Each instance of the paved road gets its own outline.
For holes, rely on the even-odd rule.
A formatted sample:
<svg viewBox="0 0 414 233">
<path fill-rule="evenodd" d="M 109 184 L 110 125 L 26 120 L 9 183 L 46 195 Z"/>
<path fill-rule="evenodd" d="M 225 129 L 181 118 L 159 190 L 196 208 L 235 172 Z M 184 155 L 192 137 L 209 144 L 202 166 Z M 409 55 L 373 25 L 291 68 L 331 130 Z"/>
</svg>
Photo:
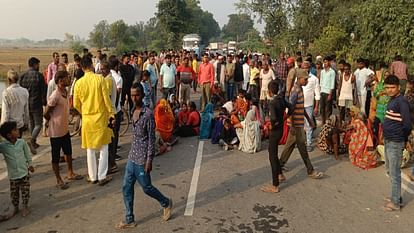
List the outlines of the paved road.
<svg viewBox="0 0 414 233">
<path fill-rule="evenodd" d="M 266 152 L 267 142 L 263 143 L 263 150 L 256 154 L 247 154 L 236 151 L 222 151 L 217 145 L 213 145 L 208 141 L 203 142 L 202 157 L 196 192 L 195 203 L 192 216 L 184 216 L 186 208 L 196 159 L 200 143 L 197 138 L 180 139 L 171 152 L 155 159 L 152 177 L 154 185 L 174 200 L 173 218 L 165 224 L 161 219 L 161 209 L 157 202 L 144 195 L 137 185 L 135 196 L 135 210 L 138 227 L 127 232 L 293 232 L 413 232 L 414 226 L 412 219 L 414 212 L 413 194 L 406 191 L 402 194 L 406 205 L 400 213 L 384 213 L 380 208 L 383 204 L 383 198 L 388 194 L 389 182 L 382 167 L 366 171 L 354 167 L 345 159 L 338 161 L 317 151 L 311 153 L 311 160 L 316 168 L 326 173 L 326 177 L 320 181 L 307 178 L 303 163 L 296 149 L 287 166 L 293 169 L 286 174 L 288 182 L 281 184 L 281 192 L 277 194 L 268 194 L 258 191 L 261 186 L 270 182 L 270 169 Z M 126 160 L 120 160 L 121 171 L 114 175 L 114 180 L 105 187 L 88 184 L 84 181 L 71 182 L 69 190 L 56 190 L 50 163 L 50 153 L 47 147 L 47 139 L 42 139 L 40 151 L 44 152 L 35 158 L 36 173 L 32 176 L 31 213 L 26 219 L 18 216 L 6 222 L 0 223 L 0 232 L 117 232 L 113 226 L 123 219 L 124 209 L 121 190 L 123 171 Z M 79 149 L 79 138 L 74 138 L 74 166 L 77 172 L 86 175 L 86 151 Z M 9 199 L 8 180 L 0 169 L 0 212 L 7 211 L 10 206 Z M 122 137 L 121 156 L 126 157 L 129 147 L 130 137 Z M 404 180 L 408 191 L 414 189 L 413 185 Z M 62 173 L 67 170 L 62 165 Z"/>
</svg>

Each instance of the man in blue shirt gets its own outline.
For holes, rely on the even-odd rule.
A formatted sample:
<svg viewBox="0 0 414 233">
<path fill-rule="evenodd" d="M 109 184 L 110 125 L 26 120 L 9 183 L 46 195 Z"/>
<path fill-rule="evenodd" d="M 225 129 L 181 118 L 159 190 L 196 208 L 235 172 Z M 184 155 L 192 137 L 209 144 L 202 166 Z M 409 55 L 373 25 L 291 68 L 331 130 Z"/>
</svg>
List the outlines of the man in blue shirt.
<svg viewBox="0 0 414 233">
<path fill-rule="evenodd" d="M 325 57 L 324 60 L 324 68 L 321 72 L 320 85 L 321 89 L 320 106 L 320 110 L 322 119 L 322 123 L 325 124 L 326 123 L 326 119 L 332 114 L 332 104 L 335 85 L 335 79 L 336 75 L 334 70 L 331 68 L 330 61 L 331 60 L 329 57 Z"/>
<path fill-rule="evenodd" d="M 155 121 L 153 113 L 150 109 L 143 104 L 144 91 L 142 85 L 139 83 L 134 83 L 131 89 L 131 96 L 135 106 L 132 117 L 133 125 L 133 138 L 127 164 L 125 170 L 125 174 L 123 184 L 123 194 L 126 211 L 126 217 L 125 222 L 121 222 L 115 226 L 118 229 L 122 229 L 131 228 L 136 226 L 133 210 L 134 202 L 134 184 L 138 181 L 145 194 L 157 200 L 163 208 L 163 220 L 166 221 L 170 220 L 172 205 L 172 200 L 166 197 L 156 188 L 152 185 L 151 180 L 150 173 L 152 169 L 152 161 L 155 155 Z"/>
<path fill-rule="evenodd" d="M 165 63 L 161 66 L 160 71 L 160 81 L 164 100 L 165 99 L 167 99 L 171 94 L 175 94 L 176 89 L 177 73 L 176 68 L 174 64 L 171 64 L 171 55 L 167 54 L 165 58 Z"/>
<path fill-rule="evenodd" d="M 150 74 L 150 82 L 152 90 L 151 95 L 152 102 L 155 106 L 156 100 L 156 95 L 157 89 L 158 77 L 157 70 L 155 66 L 155 59 L 154 55 L 150 55 L 149 59 L 149 63 L 146 68 L 146 70 L 148 70 Z"/>
</svg>

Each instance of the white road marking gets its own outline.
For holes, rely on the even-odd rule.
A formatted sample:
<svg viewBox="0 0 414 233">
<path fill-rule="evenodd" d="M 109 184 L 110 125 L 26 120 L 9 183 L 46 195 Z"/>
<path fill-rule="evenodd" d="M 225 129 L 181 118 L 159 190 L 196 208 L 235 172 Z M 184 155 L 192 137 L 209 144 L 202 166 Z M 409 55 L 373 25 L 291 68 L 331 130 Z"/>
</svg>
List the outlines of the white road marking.
<svg viewBox="0 0 414 233">
<path fill-rule="evenodd" d="M 37 153 L 38 154 L 32 157 L 32 162 L 33 162 L 39 158 L 44 154 L 49 153 L 51 149 L 52 148 L 48 147 Z M 0 173 L 0 181 L 1 181 L 7 177 L 7 171 L 6 171 L 2 173 Z"/>
<path fill-rule="evenodd" d="M 184 214 L 184 216 L 191 216 L 193 215 L 196 197 L 198 182 L 200 171 L 203 151 L 204 141 L 199 141 L 198 149 L 192 178 L 189 192 L 187 200 L 186 208 Z"/>
<path fill-rule="evenodd" d="M 409 187 L 404 183 L 402 181 L 401 187 L 406 191 L 411 194 L 414 194 L 414 190 Z M 411 181 L 409 177 L 404 173 L 402 171 L 401 175 L 404 181 L 405 180 L 409 185 L 411 182 Z"/>
</svg>

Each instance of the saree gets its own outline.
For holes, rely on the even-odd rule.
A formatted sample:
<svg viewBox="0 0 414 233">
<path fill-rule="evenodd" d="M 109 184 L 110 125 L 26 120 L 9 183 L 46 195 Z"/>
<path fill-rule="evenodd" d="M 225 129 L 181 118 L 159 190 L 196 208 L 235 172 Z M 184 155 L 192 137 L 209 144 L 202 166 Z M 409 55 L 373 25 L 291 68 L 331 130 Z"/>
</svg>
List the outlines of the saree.
<svg viewBox="0 0 414 233">
<path fill-rule="evenodd" d="M 213 108 L 214 110 L 214 107 L 212 103 L 208 103 L 205 108 L 204 112 L 201 113 L 200 133 L 200 139 L 206 139 L 210 138 L 211 131 L 212 127 L 212 123 L 214 115 Z"/>
<path fill-rule="evenodd" d="M 156 107 L 154 111 L 154 115 L 156 124 L 156 129 L 160 134 L 162 139 L 166 142 L 170 140 L 173 133 L 174 125 L 174 116 L 172 111 L 171 108 L 168 103 L 165 99 L 161 99 Z"/>
<path fill-rule="evenodd" d="M 256 115 L 255 110 L 251 109 L 253 110 L 248 111 L 245 120 L 241 122 L 242 128 L 238 128 L 236 129 L 236 133 L 238 137 L 240 142 L 239 146 L 239 150 L 248 153 L 254 153 L 260 151 L 261 147 L 261 146 L 260 123 L 256 120 Z"/>
<path fill-rule="evenodd" d="M 374 151 L 369 151 L 369 147 L 373 147 L 373 143 L 372 138 L 369 132 L 367 127 L 364 122 L 359 119 L 355 119 L 352 121 L 353 131 L 350 137 L 349 150 L 349 156 L 350 160 L 354 165 L 363 169 L 367 169 L 376 167 L 376 160 Z"/>
</svg>

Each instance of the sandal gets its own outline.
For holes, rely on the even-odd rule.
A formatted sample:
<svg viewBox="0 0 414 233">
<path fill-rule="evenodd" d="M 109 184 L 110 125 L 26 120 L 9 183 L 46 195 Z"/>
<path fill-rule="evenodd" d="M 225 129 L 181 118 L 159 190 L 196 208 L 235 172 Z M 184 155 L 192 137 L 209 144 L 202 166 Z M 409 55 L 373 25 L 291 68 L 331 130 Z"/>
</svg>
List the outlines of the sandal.
<svg viewBox="0 0 414 233">
<path fill-rule="evenodd" d="M 278 175 L 279 184 L 280 183 L 282 183 L 286 181 L 286 177 L 282 174 L 280 175 Z"/>
<path fill-rule="evenodd" d="M 384 206 L 383 207 L 382 209 L 387 212 L 398 211 L 400 211 L 401 207 L 400 209 L 400 206 L 396 206 L 394 203 L 390 202 L 388 203 Z"/>
<path fill-rule="evenodd" d="M 130 223 L 126 223 L 122 221 L 116 225 L 115 228 L 119 230 L 133 228 L 137 226 L 138 225 L 134 222 Z"/>
<path fill-rule="evenodd" d="M 99 186 L 103 186 L 110 182 L 112 179 L 112 177 L 110 176 L 108 176 L 104 179 L 99 181 L 98 184 Z"/>
<path fill-rule="evenodd" d="M 90 177 L 88 176 L 86 179 L 87 182 L 92 184 L 96 184 L 99 182 L 97 180 L 93 181 L 92 181 Z"/>
<path fill-rule="evenodd" d="M 82 180 L 84 177 L 83 176 L 78 174 L 74 174 L 74 175 L 70 177 L 66 177 L 68 180 L 73 181 L 78 180 Z"/>
<path fill-rule="evenodd" d="M 68 183 L 64 182 L 60 184 L 58 184 L 57 183 L 56 188 L 63 190 L 65 190 L 69 188 L 69 187 Z"/>
<path fill-rule="evenodd" d="M 323 177 L 323 173 L 322 172 L 312 171 L 312 173 L 307 175 L 309 176 L 308 177 L 312 178 L 313 179 L 321 179 Z"/>
<path fill-rule="evenodd" d="M 270 193 L 276 193 L 280 192 L 279 188 L 272 185 L 267 185 L 262 187 L 259 189 L 263 192 Z"/>
</svg>

